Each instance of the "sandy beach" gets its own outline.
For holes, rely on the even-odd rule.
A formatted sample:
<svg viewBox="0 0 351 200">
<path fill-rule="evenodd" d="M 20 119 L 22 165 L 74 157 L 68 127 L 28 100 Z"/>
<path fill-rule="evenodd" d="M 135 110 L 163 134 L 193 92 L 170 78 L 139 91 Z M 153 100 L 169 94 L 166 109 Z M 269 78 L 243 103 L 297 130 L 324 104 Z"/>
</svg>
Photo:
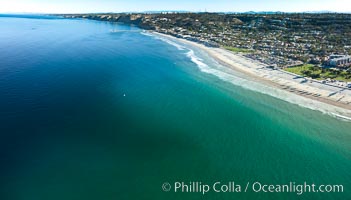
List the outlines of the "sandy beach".
<svg viewBox="0 0 351 200">
<path fill-rule="evenodd" d="M 208 47 L 202 44 L 183 39 L 160 33 L 154 32 L 152 33 L 156 35 L 178 41 L 192 46 L 201 50 L 206 53 L 219 63 L 224 66 L 228 67 L 233 70 L 243 73 L 255 81 L 266 85 L 278 90 L 282 90 L 288 92 L 292 95 L 297 95 L 304 98 L 305 103 L 307 99 L 309 104 L 314 104 L 314 107 L 318 107 L 325 112 L 330 113 L 337 117 L 351 120 L 351 90 L 349 89 L 338 87 L 321 83 L 321 82 L 299 76 L 279 69 L 277 70 L 267 68 L 267 65 L 246 57 L 239 53 L 234 53 L 222 48 Z M 305 106 L 298 103 L 297 104 L 301 106 Z M 296 103 L 295 101 L 290 103 Z"/>
</svg>

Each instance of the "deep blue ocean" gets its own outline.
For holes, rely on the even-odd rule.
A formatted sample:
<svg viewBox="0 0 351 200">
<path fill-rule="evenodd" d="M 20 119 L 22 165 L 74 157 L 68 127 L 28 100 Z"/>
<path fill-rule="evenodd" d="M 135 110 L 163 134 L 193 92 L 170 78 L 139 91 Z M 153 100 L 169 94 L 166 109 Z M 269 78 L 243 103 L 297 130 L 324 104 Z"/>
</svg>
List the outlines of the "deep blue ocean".
<svg viewBox="0 0 351 200">
<path fill-rule="evenodd" d="M 337 119 L 321 112 L 304 108 L 265 94 L 264 90 L 237 73 L 230 76 L 231 81 L 226 81 L 225 70 L 203 52 L 171 40 L 147 33 L 136 27 L 120 24 L 98 21 L 41 16 L 22 16 L 0 15 L 0 200 L 63 200 L 181 199 L 351 199 L 351 123 Z M 219 181 L 225 183 L 232 181 L 245 187 L 246 183 L 285 184 L 292 182 L 299 184 L 334 184 L 343 185 L 343 193 L 304 193 L 299 196 L 296 192 L 268 193 L 251 191 L 236 193 L 223 193 L 210 192 L 206 194 L 174 191 L 163 192 L 162 183 L 182 182 L 186 184 L 197 181 L 207 185 Z"/>
</svg>

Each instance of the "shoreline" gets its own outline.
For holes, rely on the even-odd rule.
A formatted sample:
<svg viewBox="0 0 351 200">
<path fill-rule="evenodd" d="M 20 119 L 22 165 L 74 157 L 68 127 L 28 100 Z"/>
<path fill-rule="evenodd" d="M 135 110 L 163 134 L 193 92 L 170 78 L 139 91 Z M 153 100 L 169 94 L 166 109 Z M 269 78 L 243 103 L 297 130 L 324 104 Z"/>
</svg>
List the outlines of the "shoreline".
<svg viewBox="0 0 351 200">
<path fill-rule="evenodd" d="M 322 108 L 323 110 L 333 114 L 336 117 L 351 121 L 351 90 L 339 88 L 328 85 L 323 85 L 322 83 L 315 81 L 281 70 L 275 70 L 266 68 L 266 65 L 257 61 L 229 51 L 223 48 L 209 47 L 202 44 L 162 33 L 150 31 L 150 33 L 163 37 L 178 41 L 181 43 L 187 44 L 191 46 L 199 49 L 206 53 L 221 65 L 235 71 L 240 72 L 245 75 L 254 80 L 255 82 L 263 84 L 266 86 L 285 91 L 291 95 L 295 95 L 309 100 L 313 104 L 317 103 L 313 101 L 324 104 Z M 296 104 L 303 107 L 308 107 L 306 106 L 295 103 Z"/>
</svg>

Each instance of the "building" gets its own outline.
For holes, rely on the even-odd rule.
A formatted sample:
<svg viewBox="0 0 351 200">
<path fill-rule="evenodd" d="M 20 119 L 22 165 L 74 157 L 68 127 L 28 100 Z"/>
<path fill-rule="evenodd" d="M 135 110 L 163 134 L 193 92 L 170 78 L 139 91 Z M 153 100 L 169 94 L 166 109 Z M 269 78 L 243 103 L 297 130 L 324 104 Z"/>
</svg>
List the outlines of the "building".
<svg viewBox="0 0 351 200">
<path fill-rule="evenodd" d="M 351 65 L 351 56 L 345 55 L 331 55 L 328 62 L 329 64 L 329 66 L 334 67 L 346 67 Z"/>
</svg>

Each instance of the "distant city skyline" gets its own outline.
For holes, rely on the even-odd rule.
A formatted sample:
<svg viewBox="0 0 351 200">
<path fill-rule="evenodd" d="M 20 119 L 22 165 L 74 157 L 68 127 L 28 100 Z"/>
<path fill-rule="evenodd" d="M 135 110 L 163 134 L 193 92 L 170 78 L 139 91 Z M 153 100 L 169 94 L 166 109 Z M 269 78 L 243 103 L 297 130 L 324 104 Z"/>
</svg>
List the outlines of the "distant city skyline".
<svg viewBox="0 0 351 200">
<path fill-rule="evenodd" d="M 227 12 L 270 11 L 293 12 L 321 11 L 344 12 L 350 12 L 351 10 L 348 0 L 336 0 L 332 1 L 328 0 L 297 0 L 293 1 L 271 0 L 261 1 L 263 0 L 221 0 L 213 1 L 207 0 L 199 1 L 179 0 L 171 2 L 167 2 L 159 0 L 146 0 L 142 1 L 138 0 L 130 0 L 126 1 L 116 0 L 74 0 L 76 1 L 68 0 L 16 0 L 10 1 L 0 0 L 1 5 L 0 9 L 0 13 L 85 13 L 108 12 L 134 12 L 157 11 L 183 11 L 202 12 L 206 11 L 211 12 Z"/>
</svg>

